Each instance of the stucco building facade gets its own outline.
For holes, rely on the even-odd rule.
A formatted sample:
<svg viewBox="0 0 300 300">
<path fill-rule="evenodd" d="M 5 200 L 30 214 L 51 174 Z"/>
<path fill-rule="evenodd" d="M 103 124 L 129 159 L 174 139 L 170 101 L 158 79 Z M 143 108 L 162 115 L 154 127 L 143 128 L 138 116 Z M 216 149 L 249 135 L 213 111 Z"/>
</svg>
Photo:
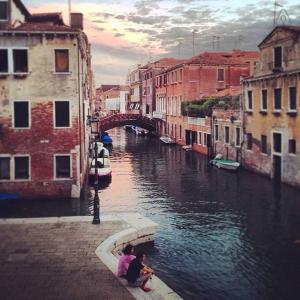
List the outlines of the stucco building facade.
<svg viewBox="0 0 300 300">
<path fill-rule="evenodd" d="M 243 99 L 244 113 L 245 145 L 243 150 L 244 162 L 245 167 L 273 178 L 277 178 L 283 182 L 296 186 L 300 186 L 300 120 L 298 112 L 299 108 L 300 70 L 300 26 L 278 26 L 259 44 L 260 54 L 260 61 L 257 69 L 253 76 L 243 81 Z"/>
</svg>

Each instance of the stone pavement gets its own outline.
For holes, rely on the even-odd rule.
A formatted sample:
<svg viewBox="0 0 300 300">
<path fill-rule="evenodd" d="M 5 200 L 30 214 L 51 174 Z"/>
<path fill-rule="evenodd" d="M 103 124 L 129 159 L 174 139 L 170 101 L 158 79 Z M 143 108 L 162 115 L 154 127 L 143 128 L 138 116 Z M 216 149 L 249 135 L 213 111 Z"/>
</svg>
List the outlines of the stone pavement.
<svg viewBox="0 0 300 300">
<path fill-rule="evenodd" d="M 96 247 L 103 241 L 120 230 L 129 227 L 124 221 L 107 221 L 97 225 L 92 225 L 90 221 L 73 222 L 69 221 L 59 222 L 40 222 L 17 224 L 1 221 L 0 226 L 0 300 L 7 300 L 77 300 L 101 300 L 110 299 L 114 300 L 135 299 L 129 292 L 95 254 Z"/>
</svg>

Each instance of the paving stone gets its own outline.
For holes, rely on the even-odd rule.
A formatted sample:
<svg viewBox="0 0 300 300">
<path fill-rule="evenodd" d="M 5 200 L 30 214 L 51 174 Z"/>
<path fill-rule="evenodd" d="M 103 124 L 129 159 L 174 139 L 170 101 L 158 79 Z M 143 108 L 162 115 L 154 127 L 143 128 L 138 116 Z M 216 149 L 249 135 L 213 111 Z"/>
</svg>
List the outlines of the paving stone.
<svg viewBox="0 0 300 300">
<path fill-rule="evenodd" d="M 97 246 L 108 237 L 126 227 L 123 222 L 104 222 L 99 225 L 94 225 L 88 222 L 35 223 L 15 224 L 0 224 L 0 263 L 1 267 L 0 276 L 0 300 L 7 300 L 57 300 L 61 299 L 66 300 L 102 300 L 106 299 L 110 300 L 135 299 L 128 291 L 114 276 L 111 272 L 99 259 L 95 253 Z"/>
</svg>

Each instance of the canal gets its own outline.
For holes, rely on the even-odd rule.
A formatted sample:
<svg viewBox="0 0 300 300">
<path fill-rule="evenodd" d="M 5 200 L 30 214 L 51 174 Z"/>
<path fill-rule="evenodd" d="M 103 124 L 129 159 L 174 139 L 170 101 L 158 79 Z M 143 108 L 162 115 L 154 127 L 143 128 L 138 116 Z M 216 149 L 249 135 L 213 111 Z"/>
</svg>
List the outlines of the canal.
<svg viewBox="0 0 300 300">
<path fill-rule="evenodd" d="M 155 245 L 146 247 L 148 254 L 147 260 L 156 271 L 158 276 L 185 299 L 234 300 L 300 300 L 300 191 L 284 185 L 275 184 L 267 178 L 241 170 L 237 173 L 231 173 L 213 167 L 207 163 L 207 158 L 191 151 L 185 152 L 178 146 L 168 146 L 161 143 L 155 138 L 139 137 L 120 128 L 109 131 L 114 141 L 111 157 L 111 163 L 113 175 L 111 183 L 104 187 L 100 194 L 101 212 L 139 212 L 159 224 L 160 228 L 155 238 Z M 1 204 L 0 217 L 20 217 L 68 215 L 89 215 L 91 203 L 67 199 L 56 201 L 30 201 L 6 205 Z"/>
</svg>

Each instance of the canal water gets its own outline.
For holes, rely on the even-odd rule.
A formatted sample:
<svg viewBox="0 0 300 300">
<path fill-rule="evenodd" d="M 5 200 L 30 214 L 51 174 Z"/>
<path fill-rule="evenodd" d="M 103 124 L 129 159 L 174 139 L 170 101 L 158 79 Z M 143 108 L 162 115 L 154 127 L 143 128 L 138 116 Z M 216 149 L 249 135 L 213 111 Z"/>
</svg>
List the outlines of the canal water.
<svg viewBox="0 0 300 300">
<path fill-rule="evenodd" d="M 111 153 L 112 181 L 107 183 L 100 192 L 101 211 L 138 212 L 148 217 L 159 224 L 160 228 L 155 237 L 155 244 L 146 247 L 148 263 L 152 265 L 159 277 L 185 299 L 230 300 L 300 300 L 300 191 L 284 185 L 276 184 L 264 177 L 241 170 L 235 174 L 215 168 L 208 164 L 206 157 L 191 151 L 185 152 L 178 146 L 170 146 L 160 143 L 158 138 L 140 137 L 119 128 L 110 131 L 114 141 L 114 146 Z M 56 201 L 37 201 L 17 202 L 6 205 L 2 203 L 0 207 L 0 217 L 20 217 L 70 215 L 85 215 L 90 214 L 91 203 L 67 199 Z"/>
</svg>

